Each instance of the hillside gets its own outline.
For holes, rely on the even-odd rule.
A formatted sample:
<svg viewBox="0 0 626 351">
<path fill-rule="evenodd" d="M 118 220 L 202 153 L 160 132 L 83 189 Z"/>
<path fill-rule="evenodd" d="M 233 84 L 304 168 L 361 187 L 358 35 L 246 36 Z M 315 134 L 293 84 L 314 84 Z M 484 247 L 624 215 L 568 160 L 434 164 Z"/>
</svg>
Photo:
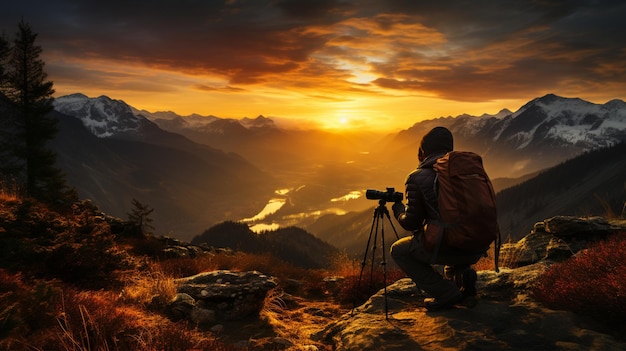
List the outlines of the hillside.
<svg viewBox="0 0 626 351">
<path fill-rule="evenodd" d="M 626 203 L 626 143 L 623 142 L 614 146 L 591 151 L 546 170 L 535 177 L 515 186 L 501 191 L 497 194 L 499 222 L 504 238 L 509 235 L 513 241 L 517 240 L 530 231 L 534 223 L 542 219 L 557 215 L 587 216 L 592 215 L 608 215 L 623 216 Z"/>
<path fill-rule="evenodd" d="M 282 228 L 257 234 L 253 233 L 246 224 L 228 221 L 214 226 L 192 239 L 191 243 L 195 245 L 201 245 L 220 248 L 229 248 L 233 250 L 256 254 L 269 254 L 293 265 L 306 268 L 328 268 L 331 262 L 340 253 L 337 249 L 300 228 L 292 227 Z"/>
<path fill-rule="evenodd" d="M 243 218 L 255 213 L 273 192 L 272 179 L 239 156 L 212 149 L 204 145 L 196 144 L 179 135 L 161 131 L 146 132 L 143 139 L 124 137 L 98 137 L 88 131 L 80 120 L 54 111 L 53 116 L 59 120 L 59 132 L 51 145 L 58 155 L 57 164 L 65 172 L 69 185 L 75 187 L 81 197 L 91 199 L 106 212 L 122 218 L 128 213 L 133 197 L 155 209 L 155 226 L 160 230 L 185 240 L 189 240 L 214 223 L 231 218 Z M 247 198 L 244 203 L 239 198 Z"/>
</svg>

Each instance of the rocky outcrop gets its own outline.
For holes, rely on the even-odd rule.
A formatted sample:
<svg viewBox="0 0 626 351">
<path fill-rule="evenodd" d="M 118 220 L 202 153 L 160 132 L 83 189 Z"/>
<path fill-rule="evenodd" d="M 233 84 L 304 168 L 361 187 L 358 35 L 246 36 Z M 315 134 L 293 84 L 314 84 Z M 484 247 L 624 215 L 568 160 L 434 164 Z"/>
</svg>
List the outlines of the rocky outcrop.
<svg viewBox="0 0 626 351">
<path fill-rule="evenodd" d="M 387 288 L 388 318 L 385 318 L 385 296 L 383 291 L 378 292 L 364 304 L 328 326 L 317 335 L 319 340 L 333 345 L 333 351 L 361 350 L 373 350 L 415 351 L 424 350 L 626 350 L 626 344 L 605 333 L 599 332 L 600 327 L 593 322 L 567 311 L 556 311 L 544 308 L 525 293 L 538 273 L 546 269 L 546 265 L 540 263 L 518 269 L 504 269 L 499 273 L 484 271 L 479 273 L 480 289 L 483 294 L 478 304 L 473 309 L 464 306 L 439 312 L 427 312 L 422 301 L 426 296 L 407 278 L 399 280 Z"/>
<path fill-rule="evenodd" d="M 503 251 L 513 253 L 518 260 L 514 268 L 502 268 L 499 274 L 493 271 L 479 271 L 477 285 L 479 296 L 478 303 L 470 306 L 460 305 L 451 309 L 434 312 L 427 311 L 423 301 L 427 296 L 408 278 L 399 280 L 388 286 L 386 294 L 382 289 L 362 305 L 333 322 L 314 335 L 315 339 L 332 346 L 335 351 L 360 350 L 395 351 L 448 350 L 626 350 L 626 342 L 613 331 L 595 321 L 567 311 L 556 311 L 544 307 L 530 296 L 532 285 L 551 264 L 570 257 L 586 247 L 592 242 L 605 237 L 613 232 L 626 229 L 626 225 L 595 218 L 555 217 L 537 224 L 532 232 L 518 243 L 505 245 Z"/>
<path fill-rule="evenodd" d="M 239 272 L 220 270 L 219 271 L 207 272 L 177 280 L 178 288 L 178 293 L 170 304 L 168 309 L 172 319 L 177 320 L 187 319 L 201 325 L 208 325 L 227 320 L 238 320 L 258 314 L 262 307 L 266 296 L 269 291 L 277 286 L 275 278 L 267 276 L 257 271 Z"/>
<path fill-rule="evenodd" d="M 626 221 L 609 221 L 602 217 L 584 217 L 556 216 L 535 224 L 530 234 L 515 243 L 507 243 L 502 245 L 501 252 L 501 258 L 505 260 L 504 264 L 514 267 L 529 265 L 541 261 L 557 262 L 568 258 L 587 247 L 592 243 L 604 239 L 610 234 L 626 229 Z"/>
</svg>

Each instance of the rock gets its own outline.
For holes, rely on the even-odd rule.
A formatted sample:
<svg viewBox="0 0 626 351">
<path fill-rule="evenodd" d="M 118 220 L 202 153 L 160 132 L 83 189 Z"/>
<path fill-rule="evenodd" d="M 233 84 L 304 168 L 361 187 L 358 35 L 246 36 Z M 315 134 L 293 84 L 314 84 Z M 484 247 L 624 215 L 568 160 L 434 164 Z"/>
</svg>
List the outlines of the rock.
<svg viewBox="0 0 626 351">
<path fill-rule="evenodd" d="M 198 307 L 196 304 L 192 310 L 189 319 L 194 322 L 198 325 L 207 325 L 212 323 L 216 321 L 216 314 L 214 310 Z"/>
<path fill-rule="evenodd" d="M 224 331 L 224 325 L 220 324 L 216 324 L 210 328 L 210 331 L 215 334 L 222 334 Z"/>
<path fill-rule="evenodd" d="M 602 217 L 583 217 L 561 216 L 556 216 L 551 218 L 544 220 L 544 227 L 546 232 L 556 235 L 564 236 L 593 235 L 597 234 L 606 236 L 610 233 L 611 227 L 607 220 Z"/>
<path fill-rule="evenodd" d="M 503 245 L 501 254 L 508 256 L 515 268 L 501 268 L 500 272 L 478 271 L 478 303 L 471 306 L 460 304 L 452 308 L 436 312 L 427 312 L 423 301 L 427 296 L 408 278 L 398 280 L 387 287 L 387 293 L 381 290 L 364 303 L 313 335 L 313 339 L 332 345 L 332 349 L 337 351 L 360 350 L 394 351 L 409 350 L 626 350 L 626 343 L 623 338 L 616 339 L 616 331 L 607 326 L 601 326 L 598 321 L 566 311 L 557 311 L 544 307 L 532 298 L 533 286 L 537 280 L 553 263 L 563 261 L 587 247 L 591 242 L 602 239 L 614 232 L 626 230 L 626 221 L 609 223 L 599 218 L 555 217 L 536 224 L 532 232 L 517 243 Z"/>
<path fill-rule="evenodd" d="M 167 259 L 176 258 L 194 258 L 199 257 L 210 252 L 210 249 L 198 246 L 192 245 L 174 238 L 165 236 L 156 239 L 163 243 L 166 247 L 161 250 L 160 256 Z"/>
<path fill-rule="evenodd" d="M 531 233 L 515 243 L 506 243 L 502 245 L 500 253 L 501 261 L 500 266 L 517 267 L 536 263 L 545 260 L 556 262 L 564 261 L 592 243 L 605 239 L 610 234 L 626 230 L 626 223 L 617 221 L 610 222 L 600 217 L 582 217 L 556 216 L 535 224 Z"/>
<path fill-rule="evenodd" d="M 243 272 L 236 272 L 222 270 L 218 271 L 208 272 L 176 280 L 179 285 L 178 292 L 189 296 L 194 300 L 193 308 L 186 317 L 196 322 L 210 323 L 220 320 L 238 320 L 253 315 L 257 315 L 263 306 L 264 301 L 268 292 L 277 286 L 275 278 L 267 276 L 257 271 Z"/>
<path fill-rule="evenodd" d="M 408 279 L 401 279 L 387 287 L 387 299 L 389 310 L 389 318 L 385 319 L 385 298 L 383 289 L 371 297 L 367 302 L 328 325 L 313 337 L 318 340 L 332 344 L 333 350 L 339 351 L 358 350 L 396 351 L 409 350 L 559 350 L 567 349 L 576 350 L 598 349 L 605 350 L 626 350 L 626 343 L 617 340 L 610 335 L 594 331 L 595 324 L 570 312 L 551 310 L 543 307 L 532 299 L 528 294 L 530 286 L 547 267 L 543 262 L 517 269 L 504 269 L 499 275 L 492 271 L 479 271 L 480 302 L 474 307 L 468 308 L 463 306 L 436 312 L 427 312 L 422 301 L 426 296 Z"/>
<path fill-rule="evenodd" d="M 178 293 L 173 299 L 170 303 L 168 309 L 171 320 L 177 321 L 182 320 L 188 318 L 191 314 L 195 305 L 195 300 L 188 294 L 182 293 Z"/>
</svg>

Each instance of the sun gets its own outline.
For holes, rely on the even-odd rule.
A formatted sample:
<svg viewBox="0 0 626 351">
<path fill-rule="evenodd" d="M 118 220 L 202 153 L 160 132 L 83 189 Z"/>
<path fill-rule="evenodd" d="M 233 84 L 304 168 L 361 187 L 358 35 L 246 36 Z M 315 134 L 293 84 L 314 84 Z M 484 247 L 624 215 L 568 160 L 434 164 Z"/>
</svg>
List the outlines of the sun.
<svg viewBox="0 0 626 351">
<path fill-rule="evenodd" d="M 349 120 L 349 119 L 345 117 L 340 117 L 338 121 L 340 125 L 345 126 L 348 124 Z"/>
</svg>

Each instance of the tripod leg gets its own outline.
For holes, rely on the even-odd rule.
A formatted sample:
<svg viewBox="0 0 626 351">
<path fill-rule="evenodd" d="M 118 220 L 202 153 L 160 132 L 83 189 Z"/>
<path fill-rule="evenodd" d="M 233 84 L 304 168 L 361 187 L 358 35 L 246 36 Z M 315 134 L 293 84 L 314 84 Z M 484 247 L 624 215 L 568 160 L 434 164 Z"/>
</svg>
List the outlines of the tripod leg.
<svg viewBox="0 0 626 351">
<path fill-rule="evenodd" d="M 377 217 L 377 212 L 375 209 L 370 230 L 369 235 L 361 264 L 361 268 L 358 280 L 357 285 L 353 293 L 353 307 L 352 312 L 354 312 L 354 308 L 356 308 L 356 302 L 363 275 L 364 270 L 366 263 L 367 257 L 369 250 L 371 241 L 375 226 L 376 224 L 376 228 L 378 224 Z"/>
<path fill-rule="evenodd" d="M 388 310 L 387 287 L 387 282 L 386 259 L 386 252 L 384 234 L 384 219 L 382 220 L 381 229 L 381 234 L 382 256 L 382 261 L 381 263 L 383 271 L 384 296 L 385 304 L 385 315 L 386 321 L 388 318 Z"/>
<path fill-rule="evenodd" d="M 374 280 L 375 263 L 376 259 L 377 244 L 377 240 L 378 236 L 377 234 L 379 231 L 380 220 L 381 216 L 376 216 L 375 222 L 376 221 L 373 243 L 371 255 L 370 268 L 370 275 L 369 280 L 368 293 L 372 293 L 372 291 Z"/>
<path fill-rule="evenodd" d="M 395 234 L 397 240 L 399 240 L 399 236 L 393 223 L 390 216 L 389 212 L 385 206 L 384 211 L 384 212 Z"/>
</svg>

